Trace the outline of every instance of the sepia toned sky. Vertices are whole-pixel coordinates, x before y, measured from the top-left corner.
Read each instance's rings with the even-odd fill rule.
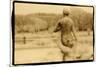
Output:
[[[57,13],[62,13],[63,10],[63,8],[69,8],[70,6],[61,6],[62,5],[28,4],[28,3],[15,3],[15,14],[24,14],[25,15],[25,14],[30,14],[30,13],[56,13],[57,14]],[[84,9],[85,11],[87,11],[87,12],[93,12],[93,9],[91,7],[78,7],[78,8],[81,8]],[[72,7],[72,6],[71,7]],[[76,6],[77,7],[77,6]]]

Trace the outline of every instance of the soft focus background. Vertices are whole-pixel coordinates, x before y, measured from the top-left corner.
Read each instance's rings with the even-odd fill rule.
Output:
[[[58,20],[62,18],[63,16],[63,9],[66,8],[70,9],[70,13],[69,17],[74,21],[76,32],[76,36],[78,40],[74,47],[72,52],[70,52],[71,54],[71,59],[70,57],[66,58],[66,61],[83,60],[88,60],[93,59],[93,7],[85,7],[71,6],[65,5],[67,6],[53,5],[37,4],[19,3],[15,3],[15,64],[31,63],[42,62],[49,62],[62,61],[62,55],[58,46],[60,43],[61,45],[60,36],[60,32],[56,33],[53,32],[56,27],[58,23]],[[80,58],[75,58],[78,56],[83,56]],[[42,50],[42,54],[41,52]]]
[[[10,4],[10,0],[0,0],[0,8],[2,8],[2,10],[0,10],[0,19],[1,17],[0,22],[1,22],[0,25],[0,32],[1,30],[0,35],[0,41],[1,39],[0,44],[0,55],[1,53],[0,60],[1,58],[0,63],[0,67],[7,67],[11,66],[11,62],[10,64],[11,59],[10,58],[12,57],[11,54],[12,51],[10,51],[11,49],[11,47],[10,47],[12,43],[10,42],[11,36],[11,32],[10,34],[11,30],[11,17]],[[100,12],[99,7],[100,5],[99,0],[94,0],[96,1],[92,0],[31,0],[32,1],[36,1],[41,2],[45,1],[46,2],[51,2],[66,3],[70,3],[81,4],[92,5],[96,5],[96,12],[95,10],[96,14],[95,12],[96,17],[95,15],[96,24],[94,25],[96,25],[95,29],[96,27],[95,32],[96,32],[95,35],[96,39],[95,37],[95,44],[96,50],[95,48],[96,55],[95,62],[78,63],[73,63],[69,64],[63,63],[65,64],[60,64],[46,65],[42,65],[34,66],[35,67],[63,67],[61,66],[65,67],[68,66],[73,67],[77,66],[78,67],[91,66],[89,67],[99,66],[100,64],[99,65],[100,59],[100,52],[99,54],[100,49],[99,46],[100,48],[99,42],[100,44],[99,35],[100,37],[99,33],[100,34],[99,28],[100,30],[99,18]],[[34,67],[32,66],[27,66],[28,67]],[[23,67],[27,67],[25,66],[23,66]],[[26,0],[28,1],[30,0],[28,0]]]

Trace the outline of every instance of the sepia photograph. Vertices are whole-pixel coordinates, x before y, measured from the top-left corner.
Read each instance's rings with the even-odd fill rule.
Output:
[[[17,65],[18,64],[37,64],[42,63],[40,64],[51,63],[61,63],[74,62],[89,61],[93,61],[94,59],[94,8],[93,6],[83,5],[62,4],[58,3],[49,3],[31,2],[25,2],[15,1],[13,2],[12,23],[12,38],[13,43],[12,57],[12,63]]]

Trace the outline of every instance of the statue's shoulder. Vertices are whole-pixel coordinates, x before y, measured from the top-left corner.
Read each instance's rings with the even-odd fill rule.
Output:
[[[64,17],[63,20],[70,21],[72,21],[72,18],[68,17]]]
[[[60,18],[59,23],[63,24],[61,23],[68,23],[73,24],[74,23],[72,19],[69,17],[65,17],[61,19]]]

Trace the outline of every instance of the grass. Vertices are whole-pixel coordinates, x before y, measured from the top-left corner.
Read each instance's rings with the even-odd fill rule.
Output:
[[[16,40],[15,45],[15,62],[18,63],[30,63],[45,62],[60,61],[62,61],[62,55],[59,48],[59,45],[61,45],[60,37],[60,33],[59,32],[57,33],[40,32],[42,33],[32,34],[19,34],[15,35]],[[87,34],[87,32],[78,32],[76,33],[77,37],[78,40],[70,53],[70,56],[72,57],[66,57],[67,62],[69,60],[85,60],[90,59],[92,58],[93,60],[93,56],[91,58],[91,55],[93,55],[93,34],[92,31],[90,35]],[[23,39],[21,39],[25,36],[26,38],[26,44],[23,43]],[[77,58],[77,59],[75,58],[80,56],[82,58]]]

